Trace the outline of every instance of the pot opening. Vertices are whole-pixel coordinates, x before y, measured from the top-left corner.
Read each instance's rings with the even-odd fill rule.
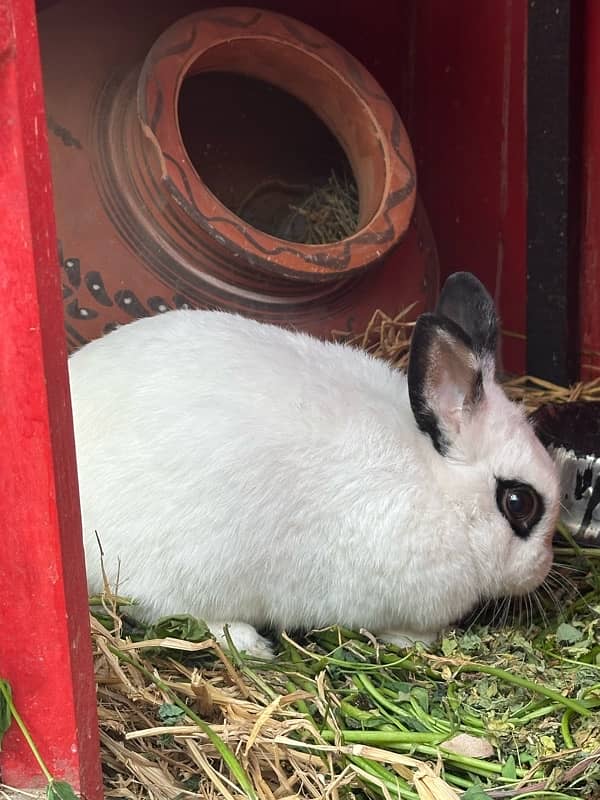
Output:
[[[182,86],[179,99],[179,122],[182,139],[195,170],[212,193],[235,214],[259,230],[282,239],[309,244],[321,244],[340,240],[352,235],[358,227],[358,191],[350,163],[338,141],[321,121],[306,105],[278,87],[255,78],[235,73],[213,71],[187,77]]]
[[[282,239],[307,244],[324,244],[350,237],[371,220],[381,204],[386,171],[383,150],[370,114],[358,93],[329,66],[288,43],[263,39],[241,39],[207,49],[184,74],[178,96],[178,119],[181,138],[197,174],[215,197],[236,215],[263,232]]]

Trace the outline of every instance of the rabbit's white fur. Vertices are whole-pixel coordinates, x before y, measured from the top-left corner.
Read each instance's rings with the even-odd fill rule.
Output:
[[[131,323],[82,348],[69,362],[88,578],[91,592],[102,590],[97,530],[110,580],[115,580],[120,560],[120,593],[137,598],[142,617],[188,613],[204,619],[218,637],[227,622],[238,648],[266,655],[269,647],[254,627],[306,628],[340,624],[355,628],[365,627],[390,641],[429,640],[484,598],[529,590],[543,581],[552,560],[550,538],[556,517],[558,488],[554,466],[521,412],[487,375],[483,402],[464,424],[446,457],[436,452],[429,437],[418,429],[410,407],[405,376],[362,352],[222,312],[176,311]],[[500,474],[532,484],[544,496],[546,514],[527,540],[516,537],[495,502],[495,477]]]

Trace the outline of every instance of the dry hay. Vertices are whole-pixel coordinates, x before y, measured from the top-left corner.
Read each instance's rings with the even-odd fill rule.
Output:
[[[287,675],[271,671],[262,677],[241,662],[236,667],[212,640],[192,644],[169,638],[133,643],[107,630],[92,616],[92,629],[95,643],[103,761],[107,782],[107,797],[148,797],[155,798],[214,797],[237,798],[255,792],[257,797],[282,800],[294,797],[338,797],[343,789],[360,783],[364,769],[351,761],[336,774],[335,762],[346,755],[386,764],[417,787],[420,797],[435,800],[456,800],[456,794],[446,788],[437,768],[404,754],[391,752],[367,745],[331,744],[331,737],[323,738],[306,716],[296,708],[311,698],[323,715],[328,701],[324,680],[315,694],[296,687]],[[235,784],[222,753],[206,733],[207,722],[211,730],[234,755],[253,787],[244,795],[240,788],[242,779]],[[181,664],[182,652],[212,655],[204,666]],[[188,709],[186,714],[172,701],[179,697]],[[164,652],[159,656],[147,652],[158,647]],[[178,659],[169,657],[169,650],[177,651]],[[165,723],[156,723],[161,714]]]
[[[405,370],[408,363],[411,334],[415,323],[406,319],[417,304],[413,303],[393,317],[378,309],[374,313],[364,331],[358,334],[344,331],[333,331],[333,335],[339,340],[356,347],[362,348],[376,357],[387,361],[397,368]],[[528,411],[533,411],[545,403],[560,403],[582,401],[600,401],[600,378],[587,382],[579,382],[569,387],[560,386],[529,375],[515,377],[506,377],[503,381],[503,385],[508,395],[514,400],[523,402]]]
[[[418,646],[407,654],[375,641],[367,632],[356,633],[335,629],[313,633],[304,646],[284,635],[281,652],[274,664],[246,660],[235,651],[231,660],[192,619],[169,621],[165,630],[188,636],[188,642],[172,636],[124,637],[116,614],[92,620],[106,797],[166,800],[185,797],[275,800],[291,798],[405,798],[409,800],[459,800],[463,789],[471,786],[470,800],[537,797],[558,800],[573,797],[591,800],[600,796],[600,727],[600,667],[597,662],[600,621],[597,584],[595,614],[586,613],[593,596],[581,582],[584,595],[569,599],[565,622],[546,621],[545,628],[531,618],[508,627],[474,626],[447,634],[438,650],[430,653]]]
[[[378,308],[373,314],[364,331],[359,333],[336,330],[332,331],[332,336],[339,341],[364,350],[373,356],[387,361],[393,366],[399,369],[405,370],[408,364],[408,359],[411,333],[415,323],[407,319],[417,304],[413,303],[392,317]]]
[[[569,538],[556,548],[557,564],[551,597],[538,597],[536,610],[528,604],[509,620],[507,605],[490,619],[483,616],[448,634],[432,652],[418,646],[406,653],[376,641],[369,633],[332,629],[313,633],[300,643],[284,635],[275,663],[253,662],[232,650],[228,657],[199,622],[181,616],[144,630],[123,616],[109,590],[96,602],[92,619],[106,797],[160,800],[191,797],[278,800],[294,798],[444,800],[600,799],[600,550],[582,549]],[[408,308],[393,318],[377,310],[363,335],[337,334],[400,368],[405,367],[412,326]],[[532,408],[547,400],[600,399],[600,381],[566,390],[527,377],[507,382],[508,391]]]
[[[356,232],[359,219],[359,203],[358,188],[352,174],[346,171],[339,173],[332,171],[327,179],[317,184],[294,184],[278,179],[266,179],[251,189],[236,210],[236,215],[255,227],[269,234],[288,241],[314,245],[335,242],[350,236]]]
[[[339,176],[333,171],[326,183],[313,189],[303,202],[297,205],[290,204],[289,208],[293,212],[288,224],[290,232],[298,227],[302,232],[301,242],[307,244],[324,244],[341,240],[355,233],[358,225],[359,211],[359,203],[358,188],[353,177],[346,173]]]

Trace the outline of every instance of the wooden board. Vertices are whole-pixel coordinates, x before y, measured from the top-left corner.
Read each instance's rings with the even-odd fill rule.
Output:
[[[0,527],[3,535],[0,565],[0,676],[11,683],[15,702],[51,772],[72,782],[90,800],[102,797],[97,718],[74,452],[51,189],[34,9],[32,0],[0,0],[0,198],[0,387]],[[39,785],[44,781],[20,733],[13,727],[4,739],[0,760],[2,782],[23,787]]]

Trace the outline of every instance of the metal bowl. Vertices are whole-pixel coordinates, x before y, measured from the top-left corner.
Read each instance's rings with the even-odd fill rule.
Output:
[[[562,493],[561,504],[561,521],[576,540],[585,545],[600,545],[600,402],[578,402],[562,404],[547,404],[539,408],[532,416],[538,437],[548,449],[559,469]]]

